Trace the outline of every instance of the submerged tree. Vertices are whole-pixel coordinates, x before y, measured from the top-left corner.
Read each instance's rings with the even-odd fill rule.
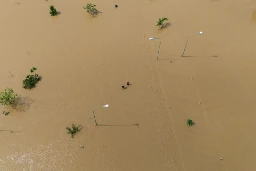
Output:
[[[73,138],[75,137],[73,136],[81,130],[81,126],[77,126],[74,124],[73,123],[71,129],[70,127],[66,127],[67,131],[68,129],[68,134],[71,134],[71,138]]]
[[[87,3],[86,7],[83,7],[87,12],[88,13],[93,16],[94,16],[98,15],[99,11],[97,10],[96,5],[91,3]]]
[[[27,89],[31,89],[35,87],[37,83],[41,80],[42,77],[37,74],[33,74],[35,75],[27,75],[25,79],[23,81],[23,88]]]
[[[189,119],[188,118],[187,123],[188,126],[192,126],[194,124],[193,120]]]
[[[10,88],[6,88],[4,91],[0,92],[0,104],[5,105],[12,105],[18,95],[13,91],[14,90]]]
[[[42,79],[42,77],[35,73],[36,74],[29,75],[28,74],[24,80],[23,79],[22,85],[23,83],[23,88],[27,89],[31,89],[35,87],[38,82]],[[36,67],[32,67],[30,70],[31,74],[32,73],[38,69]]]
[[[165,21],[169,20],[165,17],[162,17],[161,19],[160,17],[156,25],[157,27],[158,25],[159,29],[163,29],[165,26],[164,21]]]
[[[58,14],[56,9],[53,5],[51,6],[50,7],[50,15],[52,16],[56,16]]]

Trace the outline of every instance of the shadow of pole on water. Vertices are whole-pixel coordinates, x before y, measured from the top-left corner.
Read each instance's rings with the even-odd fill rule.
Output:
[[[22,131],[18,131],[8,130],[0,130],[1,131],[6,131],[11,133],[20,132]]]

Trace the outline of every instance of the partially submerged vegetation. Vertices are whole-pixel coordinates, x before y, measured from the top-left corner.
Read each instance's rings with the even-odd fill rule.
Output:
[[[51,6],[50,7],[50,15],[52,16],[56,16],[58,13],[55,7],[53,5]]]
[[[35,87],[37,83],[41,80],[42,77],[37,74],[33,74],[31,75],[27,75],[25,79],[24,79],[22,83],[23,83],[23,88],[27,89],[31,89]],[[32,73],[36,70],[38,69],[34,67],[33,66],[31,70],[30,68],[30,72]]]
[[[194,124],[193,120],[189,119],[188,118],[187,123],[188,126],[192,126]]]
[[[4,91],[0,92],[0,104],[3,105],[11,105],[13,104],[15,100],[18,95],[14,92],[14,90],[10,88],[6,88]]]
[[[34,67],[33,66],[30,70],[30,74],[26,76],[22,83],[22,87],[25,89],[31,89],[35,87],[42,78],[39,74],[33,73],[38,69]],[[1,92],[0,93],[0,104],[3,105],[8,105],[12,106],[13,105],[15,100],[18,96],[11,88],[8,88]],[[96,7],[96,5],[91,3],[87,3],[85,7],[83,7],[86,11],[89,14],[94,17],[95,16],[97,16],[100,12]],[[66,127],[67,133],[71,135],[71,138],[75,138],[73,137],[81,130],[81,126],[77,126],[74,124],[73,123],[71,127]],[[162,29],[166,27],[166,25],[165,21],[167,21],[169,20],[165,17],[161,17],[163,18],[159,18],[159,19],[156,26],[160,27],[158,28],[161,29]],[[50,6],[50,14],[51,16],[55,16],[58,15],[58,12],[54,6]],[[190,119],[188,119],[187,122],[188,126],[191,126],[195,123]],[[2,115],[3,114],[8,116],[10,112],[3,111]],[[131,83],[127,82],[127,86],[131,85],[129,84]],[[115,5],[116,9],[118,6],[119,5]],[[124,86],[121,87],[124,88]],[[139,124],[134,124],[137,125]]]
[[[166,27],[167,25],[165,24],[168,24],[163,22],[168,21],[168,18],[164,17],[161,18],[160,17],[156,25],[157,27],[158,25],[159,29],[162,29]]]
[[[67,131],[68,129],[68,134],[71,134],[71,138],[73,138],[75,137],[73,136],[81,130],[81,126],[77,126],[74,124],[73,123],[71,129],[70,127],[66,127]]]
[[[27,89],[31,89],[35,87],[37,83],[41,80],[41,76],[37,75],[39,74],[35,74],[33,75],[27,75],[25,79],[23,81],[23,88]]]
[[[88,13],[93,16],[97,16],[99,13],[98,9],[97,9],[95,4],[89,3],[87,3],[86,7],[83,7],[87,12]]]
[[[18,96],[13,90],[14,89],[8,88],[7,87],[4,91],[0,92],[0,103],[1,105],[5,105],[13,107],[12,105],[14,104],[15,100]],[[3,111],[3,113],[1,114],[5,115],[9,115],[10,112]]]

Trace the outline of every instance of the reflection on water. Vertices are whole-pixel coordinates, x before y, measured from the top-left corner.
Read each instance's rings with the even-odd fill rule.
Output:
[[[76,157],[77,149],[75,150],[69,147],[76,147],[70,142],[65,141],[65,139],[59,137],[58,139],[50,141],[49,143],[42,145],[44,144],[40,144],[27,148],[23,148],[20,150],[14,150],[14,152],[10,155],[6,156],[6,161],[1,162],[1,158],[0,160],[0,164],[3,168],[4,169],[1,170],[0,166],[0,171],[5,170],[8,170],[4,168],[12,168],[14,169],[11,169],[17,171],[19,167],[20,168],[27,168],[22,170],[36,171],[40,171],[61,170],[72,170],[72,167],[75,167],[74,162],[74,161]],[[6,165],[1,165],[2,163]]]

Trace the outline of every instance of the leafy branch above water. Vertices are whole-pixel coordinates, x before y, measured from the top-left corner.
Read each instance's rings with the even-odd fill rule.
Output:
[[[73,136],[81,130],[81,126],[77,126],[74,124],[73,123],[71,129],[70,127],[66,127],[67,131],[68,129],[68,134],[71,134],[71,138],[73,138],[75,137]]]
[[[158,25],[159,29],[162,29],[166,27],[168,25],[164,24],[164,21],[168,21],[168,18],[164,17],[161,18],[160,17],[156,25],[157,27]]]

